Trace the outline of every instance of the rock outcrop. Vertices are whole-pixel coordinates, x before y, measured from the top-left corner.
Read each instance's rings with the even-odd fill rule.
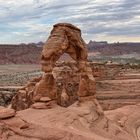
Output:
[[[0,119],[4,119],[9,118],[15,116],[16,113],[14,109],[6,108],[2,106],[0,106]]]
[[[85,67],[87,60],[87,52],[86,45],[81,36],[81,30],[74,26],[74,25],[66,23],[60,23],[55,25],[50,35],[43,48],[41,59],[42,61],[42,70],[45,72],[51,72],[54,67],[56,62],[60,57],[63,53],[67,53],[77,62],[79,70],[81,69],[83,70],[87,67]]]
[[[99,109],[97,104],[95,104],[96,101],[87,101],[82,103],[77,102],[70,106],[66,108],[58,106],[54,106],[53,108],[49,109],[37,109],[31,108],[17,112],[16,116],[11,118],[0,120],[0,140],[14,140],[18,139],[27,140],[59,140],[57,139],[64,140],[120,140],[139,140],[140,135],[139,132],[139,128],[140,124],[139,119],[140,118],[139,105],[128,106],[118,109],[120,110],[109,111],[105,112],[105,115],[102,113],[99,114]],[[137,113],[133,114],[134,109]]]
[[[80,97],[93,96],[94,96],[95,92],[95,80],[93,76],[92,71],[88,63],[87,62],[87,52],[86,45],[81,36],[81,30],[74,26],[74,25],[67,23],[60,23],[55,25],[50,35],[43,48],[43,50],[41,56],[42,71],[44,71],[45,72],[39,81],[38,80],[35,84],[31,84],[34,82],[31,82],[21,91],[14,97],[12,103],[12,107],[17,110],[20,110],[28,108],[33,104],[36,102],[42,102],[39,100],[43,97],[48,97],[52,100],[54,100],[60,105],[66,107],[72,104],[77,100],[80,100]],[[68,53],[76,62],[76,65],[64,66],[59,73],[54,70],[57,66],[57,61],[64,53]]]

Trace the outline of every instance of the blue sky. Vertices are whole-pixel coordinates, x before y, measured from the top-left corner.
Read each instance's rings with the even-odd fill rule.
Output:
[[[106,40],[110,42],[118,42],[116,41],[125,42],[140,42],[140,0],[0,0],[0,43],[7,43],[5,44],[11,43],[15,44],[20,43],[25,43],[42,41],[46,40],[52,28],[53,24],[60,22],[69,22],[79,27],[82,31],[82,35],[85,41],[94,40],[98,41],[102,40]]]

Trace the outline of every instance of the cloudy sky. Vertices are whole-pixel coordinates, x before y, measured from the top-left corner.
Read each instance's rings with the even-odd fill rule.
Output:
[[[69,22],[81,28],[83,34],[82,35],[86,42],[90,40],[94,40],[98,41],[102,40],[106,40],[110,42],[115,42],[119,41],[124,42],[129,42],[131,41],[136,42],[140,42],[140,0],[0,0],[0,43],[23,43],[21,42],[27,43],[32,42],[45,41],[47,38],[51,29],[52,29],[53,24],[60,22]]]

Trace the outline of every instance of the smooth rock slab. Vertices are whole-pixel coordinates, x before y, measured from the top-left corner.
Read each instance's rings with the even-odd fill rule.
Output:
[[[40,102],[36,102],[38,103],[34,103],[31,107],[35,109],[48,109],[53,108],[49,105],[51,104]]]
[[[52,100],[53,99],[51,99],[48,97],[41,97],[40,100],[42,102],[48,102]]]
[[[0,106],[0,110],[6,108],[4,106]]]
[[[5,119],[10,117],[14,117],[16,115],[16,111],[14,109],[4,108],[0,107],[0,119]]]
[[[29,123],[28,123],[20,118],[21,117],[16,116],[8,119],[4,119],[1,121],[5,123],[3,124],[9,125],[7,126],[15,128],[20,129],[25,129],[29,127]]]

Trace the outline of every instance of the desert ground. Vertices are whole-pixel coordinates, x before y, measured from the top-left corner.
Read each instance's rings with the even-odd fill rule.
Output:
[[[41,75],[40,65],[34,64],[17,65],[13,64],[14,65],[10,64],[12,65],[0,65],[0,77],[1,81],[0,82],[0,86],[10,86],[14,85],[12,86],[18,85],[20,86],[21,84],[21,86],[25,84],[29,79],[35,77],[39,75]]]

